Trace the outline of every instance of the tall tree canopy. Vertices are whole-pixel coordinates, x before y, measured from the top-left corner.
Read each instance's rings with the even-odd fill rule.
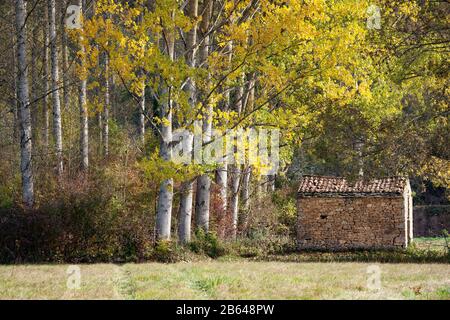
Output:
[[[5,163],[0,170],[4,198],[12,198],[17,186],[17,173],[22,177],[23,201],[30,208],[34,203],[34,188],[38,189],[36,206],[43,201],[47,189],[55,190],[74,177],[85,182],[95,173],[139,175],[153,193],[145,201],[155,200],[155,232],[158,239],[171,239],[172,223],[177,221],[180,242],[189,242],[193,214],[196,227],[210,231],[210,221],[226,227],[221,235],[235,237],[258,190],[273,183],[275,177],[292,177],[305,172],[352,176],[407,175],[430,181],[436,186],[448,187],[450,183],[448,104],[448,20],[449,4],[445,1],[421,1],[289,0],[122,0],[60,1],[49,0],[17,1],[0,5],[6,23],[1,25],[1,60],[13,62],[0,64],[0,113],[5,115],[0,121],[0,132],[5,138],[0,147]],[[273,173],[263,153],[252,154],[254,129],[259,131],[279,129],[280,167]],[[196,153],[190,163],[177,163],[179,147],[178,133],[183,129],[200,134],[201,139],[188,140],[190,151],[203,150],[203,161]],[[242,163],[228,164],[221,159],[209,160],[216,147],[228,145],[227,159],[239,156],[237,150],[245,150],[247,157]],[[243,136],[227,141],[224,134],[232,129]],[[10,170],[20,154],[22,169]],[[52,179],[50,167],[55,169],[57,180]],[[43,16],[46,24],[38,23]]]

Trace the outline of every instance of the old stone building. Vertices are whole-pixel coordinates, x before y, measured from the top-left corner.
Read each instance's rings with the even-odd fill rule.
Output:
[[[298,214],[298,221],[297,232],[299,249],[311,249],[338,250],[362,248],[405,248],[412,239],[413,235],[412,202],[411,189],[408,179],[400,177],[377,179],[366,181],[362,180],[352,183],[344,178],[317,176],[304,176],[300,183],[297,206]]]

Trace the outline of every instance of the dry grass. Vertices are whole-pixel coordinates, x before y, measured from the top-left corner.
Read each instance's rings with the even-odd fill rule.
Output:
[[[146,264],[128,264],[120,266],[109,264],[81,265],[81,286],[79,290],[67,289],[67,265],[58,265],[0,266],[0,299],[7,299],[450,299],[450,265],[442,264],[379,264],[381,271],[381,290],[377,291],[369,290],[367,286],[369,263],[299,263],[277,262],[254,262],[238,260],[236,261],[216,261],[189,263],[165,264],[152,263]]]

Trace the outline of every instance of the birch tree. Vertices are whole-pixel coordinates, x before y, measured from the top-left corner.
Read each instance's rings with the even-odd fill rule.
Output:
[[[179,225],[178,234],[178,238],[181,243],[186,243],[190,241],[191,235],[192,212],[193,202],[193,190],[194,182],[190,180],[182,182],[180,193]],[[191,30],[186,33],[186,55],[185,53],[186,64],[193,69],[195,66],[197,38],[197,25],[195,23]],[[196,92],[194,80],[191,78],[187,79],[186,89],[188,96],[189,105],[194,109],[196,102]],[[187,4],[185,12],[188,17],[194,20],[197,20],[198,10],[198,0],[189,0]],[[191,146],[194,141],[189,141],[187,145]],[[193,150],[185,150],[189,153]]]
[[[228,172],[229,168],[228,163],[230,155],[225,154],[223,162],[219,167],[216,172],[216,183],[218,187],[219,204],[218,213],[221,219],[226,221],[228,208],[228,181],[229,177]],[[224,99],[225,101],[223,109],[224,112],[229,112],[232,108],[232,102],[230,90],[225,90],[224,95]],[[226,47],[225,55],[228,55],[228,62],[229,68],[231,68],[233,52],[233,45],[232,41],[229,41]],[[226,225],[223,224],[220,236],[223,238],[225,237],[226,229]]]
[[[102,129],[103,141],[103,151],[105,159],[109,156],[109,122],[110,104],[111,106],[110,99],[111,101],[110,94],[111,89],[110,86],[111,79],[110,72],[109,58],[107,52],[104,55],[104,74],[105,98],[103,110],[103,125]]]
[[[242,198],[242,210],[245,215],[244,224],[250,208],[250,184],[252,172],[252,167],[248,164],[243,171],[241,194]],[[248,78],[247,93],[247,97],[244,104],[247,112],[253,110],[255,103],[255,88],[256,84],[255,75],[251,74]]]
[[[209,232],[210,199],[211,180],[208,174],[204,174],[197,178],[197,187],[195,212],[196,220],[196,227]],[[209,33],[210,22],[213,8],[213,0],[205,0],[202,10],[202,18],[199,29],[202,41],[199,47],[199,67],[207,69],[208,67],[207,61],[211,43],[211,37]],[[206,99],[207,89],[205,88],[201,91],[199,91],[199,100],[202,101],[204,110],[202,118],[202,125],[203,143],[205,144],[211,141],[212,131],[212,106]]]
[[[139,116],[139,135],[141,142],[143,148],[145,144],[146,124],[146,83],[144,75],[144,70],[139,70],[143,78],[141,82],[141,86],[139,94],[138,108]],[[142,24],[143,20],[143,13],[138,17],[138,22]],[[153,1],[148,1],[148,5],[151,9],[154,5]]]
[[[22,199],[24,204],[27,208],[31,208],[34,203],[34,186],[33,179],[32,156],[32,143],[31,120],[29,96],[27,59],[26,60],[27,48],[26,44],[27,42],[26,22],[27,12],[26,8],[27,0],[15,0],[16,25],[17,41],[17,70],[19,118],[20,136],[20,156],[21,162],[20,166],[22,181]]]
[[[49,33],[51,57],[51,74],[53,113],[53,131],[54,135],[56,156],[57,160],[56,169],[59,176],[61,176],[63,172],[63,152],[62,131],[61,108],[59,89],[59,66],[57,46],[56,21],[56,13],[55,0],[48,0]]]
[[[32,134],[35,145],[37,140],[38,135],[37,131],[38,127],[38,100],[39,96],[38,83],[38,72],[37,68],[38,54],[38,26],[33,24],[32,27],[32,34],[31,38],[32,42],[31,47],[31,99],[31,104],[30,108],[32,123],[32,129],[33,133]]]
[[[230,167],[232,172],[231,177],[231,181],[232,191],[230,204],[231,206],[231,219],[232,223],[231,230],[231,236],[234,240],[237,235],[238,220],[239,210],[239,193],[241,182],[241,166],[238,162],[234,165]],[[243,90],[243,84],[237,87],[235,96],[234,105],[235,111],[239,116],[242,112],[242,105],[244,88]]]
[[[89,125],[88,120],[87,97],[87,75],[85,74],[84,61],[86,53],[86,49],[83,43],[83,38],[82,35],[80,40],[81,46],[80,50],[82,54],[80,63],[81,67],[81,77],[79,93],[80,124],[80,144],[81,164],[81,168],[83,171],[87,171],[89,167]],[[84,15],[86,6],[85,7],[86,1],[84,0],[79,0],[78,4],[80,8],[80,12]]]
[[[62,67],[63,89],[63,105],[66,110],[69,106],[69,92],[70,94],[69,85],[69,72],[68,67],[69,69],[68,56],[68,40],[66,31],[65,26],[65,20],[66,12],[68,5],[68,0],[62,0],[61,5],[61,19],[60,23],[61,29],[60,27],[61,37],[61,49]]]
[[[43,66],[43,93],[42,105],[43,115],[43,137],[44,153],[47,154],[49,146],[49,108],[48,97],[50,89],[49,82],[49,34],[48,30],[49,22],[49,16],[47,7],[44,2],[43,9],[44,23],[42,27],[43,35],[43,52],[42,56],[43,58],[42,62]]]
[[[145,143],[145,134],[146,130],[145,126],[146,120],[145,122],[146,102],[145,89],[146,85],[144,80],[141,86],[141,93],[139,97],[139,101],[138,105],[139,111],[139,135],[141,143],[143,146]]]
[[[160,185],[158,200],[156,220],[156,236],[158,240],[169,240],[171,236],[171,225],[173,198],[173,186],[174,182],[173,178],[166,178]],[[165,98],[161,106],[160,118],[161,118],[160,156],[162,160],[170,162],[172,157],[172,116],[173,108],[172,91],[173,89],[170,85],[164,88],[165,92],[161,96]],[[170,60],[174,60],[175,40],[174,30],[166,29],[163,42],[165,46],[165,49]]]

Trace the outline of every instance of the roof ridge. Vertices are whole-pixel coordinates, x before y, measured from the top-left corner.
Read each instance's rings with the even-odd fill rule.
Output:
[[[362,179],[360,178],[355,181],[350,180],[345,177],[310,175],[305,175],[300,179],[299,193],[320,193],[363,194],[370,194],[391,193],[401,194],[408,184],[408,178],[403,176],[393,176],[387,177]]]
[[[370,177],[367,179],[366,179],[363,177],[362,179],[358,179],[358,181],[367,181],[368,179],[371,180],[380,180],[394,178],[400,178],[407,179],[407,177],[406,176],[396,175],[391,175],[393,176],[374,177]],[[304,177],[312,177],[327,178],[342,179],[347,180],[348,178],[349,177],[342,176],[322,175],[308,174],[304,174],[301,179]]]

